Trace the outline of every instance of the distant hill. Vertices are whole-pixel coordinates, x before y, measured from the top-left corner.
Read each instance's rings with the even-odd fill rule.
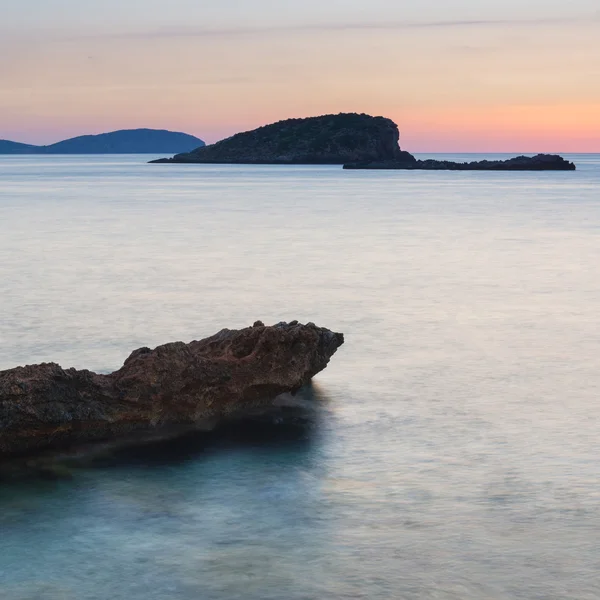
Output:
[[[121,130],[104,134],[79,136],[50,145],[44,146],[36,146],[7,141],[0,141],[0,154],[136,154],[149,153],[156,154],[189,152],[206,145],[201,139],[184,133],[149,129],[137,129],[133,130]]]
[[[284,164],[342,164],[351,162],[393,160],[401,156],[398,127],[388,118],[352,113],[341,113],[308,118],[285,120],[247,132],[237,134],[215,144],[199,148],[191,152],[178,154],[173,159],[162,159],[153,162],[199,163]]]
[[[37,148],[36,146],[5,140],[0,140],[0,154],[19,154],[30,153],[34,152]]]

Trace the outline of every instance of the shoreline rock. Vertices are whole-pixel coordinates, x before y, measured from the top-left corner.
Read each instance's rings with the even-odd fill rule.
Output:
[[[285,393],[295,393],[326,367],[332,356],[344,342],[343,335],[310,323],[306,325],[295,322],[266,326],[259,321],[251,327],[240,330],[224,330],[209,338],[189,343],[177,342],[160,346],[153,350],[142,348],[133,352],[119,370],[105,376],[85,370],[63,369],[53,362],[0,371],[0,457],[8,457],[64,448],[77,444],[125,439],[134,436],[169,438],[205,427],[206,423],[273,405],[277,397]]]

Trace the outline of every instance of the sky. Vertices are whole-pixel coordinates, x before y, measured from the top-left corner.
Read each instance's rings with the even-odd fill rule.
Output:
[[[389,117],[399,124],[402,148],[415,152],[600,152],[600,0],[418,0],[102,0],[0,0],[0,139],[42,144],[82,134],[140,127],[161,128],[191,133],[211,143],[238,132],[285,118],[344,112],[362,112]]]

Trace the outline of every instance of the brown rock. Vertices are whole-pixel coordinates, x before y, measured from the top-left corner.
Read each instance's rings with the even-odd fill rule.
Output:
[[[241,330],[223,330],[210,338],[185,344],[179,341],[152,349],[142,348],[133,352],[118,371],[108,375],[99,375],[86,370],[64,369],[53,363],[22,367],[0,372],[0,456],[61,447],[76,443],[118,438],[141,432],[174,435],[197,427],[206,419],[234,415],[261,406],[269,406],[279,394],[296,391],[327,366],[331,357],[344,342],[343,335],[311,324],[306,325],[281,323],[270,328],[257,321],[254,326]]]

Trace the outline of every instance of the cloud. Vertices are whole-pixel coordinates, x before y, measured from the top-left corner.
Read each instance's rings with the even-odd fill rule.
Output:
[[[491,27],[495,26],[516,27],[523,27],[572,24],[584,22],[584,19],[570,18],[543,18],[529,20],[523,19],[431,21],[409,21],[358,23],[293,24],[287,24],[252,27],[212,28],[202,27],[170,27],[147,31],[101,34],[93,37],[124,39],[159,39],[197,37],[230,37],[271,35],[291,33],[321,33],[368,31],[394,31],[428,29],[442,29],[468,27]]]

